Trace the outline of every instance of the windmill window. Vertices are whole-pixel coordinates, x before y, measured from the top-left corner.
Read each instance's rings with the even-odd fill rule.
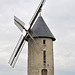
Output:
[[[46,65],[46,61],[44,61],[44,65]]]
[[[46,51],[43,51],[43,62],[45,66],[46,63]]]
[[[46,56],[46,51],[43,51],[43,55]]]
[[[46,42],[46,40],[43,40],[43,44],[47,43]]]
[[[46,60],[46,56],[44,56],[44,62]]]

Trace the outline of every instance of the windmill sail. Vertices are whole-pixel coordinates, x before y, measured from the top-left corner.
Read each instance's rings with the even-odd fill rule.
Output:
[[[21,36],[15,48],[13,53],[12,54],[11,59],[10,57],[9,64],[13,67],[14,67],[17,60],[22,49],[25,43],[25,36],[21,35]]]
[[[16,26],[17,24],[17,26],[20,30],[22,33],[24,28],[25,23],[23,22],[15,16],[14,17],[14,22]]]
[[[29,23],[30,25],[30,26],[27,32],[28,34],[38,47],[40,47],[41,51],[42,50],[40,46],[38,44],[34,39],[32,36],[33,35],[30,35],[29,31],[31,28],[38,15],[41,10],[41,9],[44,4],[46,0],[42,0],[39,5],[34,14]],[[35,35],[37,36],[36,33]],[[33,32],[33,31],[32,30],[32,32]],[[26,33],[26,35],[27,35],[27,34]]]
[[[41,9],[44,4],[46,0],[42,0],[39,5],[34,14],[29,23],[30,25],[29,30],[31,28],[34,22],[38,15],[41,10]]]
[[[19,40],[15,48],[13,53],[12,54],[11,59],[10,57],[9,64],[13,67],[14,67],[17,60],[20,54],[23,47],[25,43],[25,41],[29,35],[30,37],[34,42],[35,46],[37,46],[37,50],[39,47],[40,50],[38,51],[42,50],[42,46],[41,48],[37,41],[35,41],[35,40],[32,35],[31,36],[30,30],[37,17],[41,10],[43,5],[44,5],[45,1],[46,0],[41,0],[41,1],[37,9],[34,14],[29,23],[30,25],[29,29],[28,30],[24,27],[25,23],[23,22],[15,16],[14,17],[14,22],[18,28],[19,28],[22,33],[24,28],[25,32],[26,30],[26,35],[24,36],[22,35]],[[36,33],[35,35],[37,36]]]

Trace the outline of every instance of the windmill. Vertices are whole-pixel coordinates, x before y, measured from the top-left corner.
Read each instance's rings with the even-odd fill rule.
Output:
[[[30,24],[30,28],[29,26],[28,30],[24,27],[25,23],[24,25],[24,22],[23,22],[15,16],[14,17],[14,22],[20,30],[22,33],[24,29],[26,31],[26,35],[21,35],[21,36],[15,48],[13,53],[12,54],[11,59],[10,57],[9,64],[13,67],[14,67],[17,60],[26,41],[28,41],[28,75],[36,75],[34,74],[39,75],[37,74],[42,75],[40,74],[44,75],[48,75],[46,74],[51,75],[49,74],[54,75],[54,71],[53,67],[54,69],[53,58],[53,41],[55,41],[55,38],[47,26],[41,15],[39,15],[43,6],[45,2],[45,0],[41,0],[41,1],[37,9],[34,14],[29,23]],[[32,28],[33,23],[34,25]],[[36,23],[35,21],[36,19]]]

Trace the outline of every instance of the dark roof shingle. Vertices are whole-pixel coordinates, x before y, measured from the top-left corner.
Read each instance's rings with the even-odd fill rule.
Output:
[[[43,16],[39,16],[37,20],[31,30],[36,34],[35,36],[32,32],[32,36],[35,37],[36,37],[36,35],[40,38],[51,38],[54,42],[56,40],[52,33],[46,24],[42,17]]]

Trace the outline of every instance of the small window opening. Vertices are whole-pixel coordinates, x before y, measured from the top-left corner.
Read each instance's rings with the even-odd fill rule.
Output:
[[[44,61],[44,66],[46,63],[46,61]]]
[[[46,51],[43,51],[43,55],[46,56]]]
[[[43,44],[47,43],[46,42],[46,40],[43,40]]]
[[[46,60],[46,56],[44,56],[44,60]]]
[[[46,51],[43,51],[43,62],[45,66],[46,63]]]

